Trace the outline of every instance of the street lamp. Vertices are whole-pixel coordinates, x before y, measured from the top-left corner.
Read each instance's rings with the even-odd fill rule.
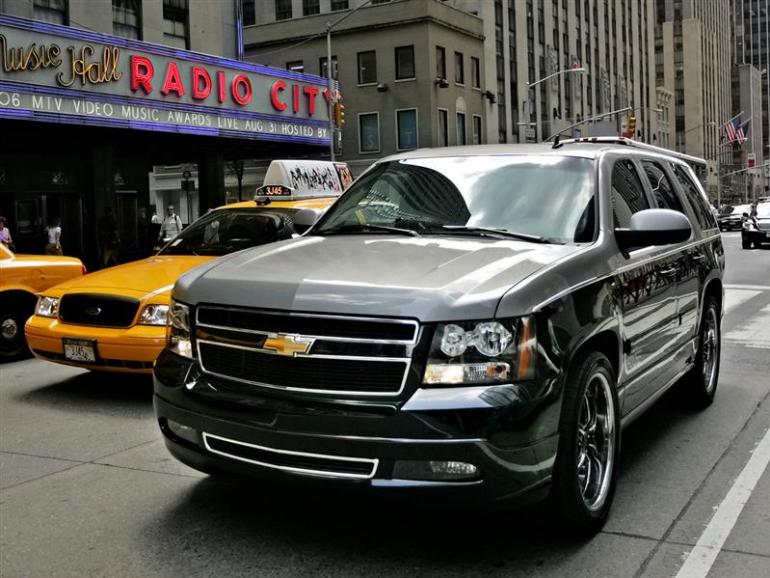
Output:
[[[534,103],[534,98],[530,98],[530,90],[534,89],[537,85],[557,76],[568,73],[585,73],[586,69],[583,67],[579,67],[575,68],[572,68],[560,70],[535,81],[527,83],[527,100],[525,110],[527,116],[531,116],[531,108],[530,103]],[[531,126],[533,124],[537,127],[537,116],[536,118],[536,122],[532,123],[529,121],[516,123],[519,125],[527,125]]]

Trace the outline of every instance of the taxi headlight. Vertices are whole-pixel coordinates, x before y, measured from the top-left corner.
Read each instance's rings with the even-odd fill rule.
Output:
[[[515,319],[495,320],[472,322],[459,322],[437,325],[423,379],[423,384],[430,385],[503,383],[533,379],[535,374],[535,356],[537,348],[534,316],[528,316]]]
[[[54,318],[58,316],[59,304],[59,299],[52,297],[42,296],[38,298],[35,312],[38,316]]]
[[[144,306],[140,317],[139,324],[144,325],[167,325],[167,316],[169,307],[166,305],[151,305]]]
[[[167,312],[167,332],[166,343],[169,350],[181,356],[192,359],[193,357],[193,350],[191,341],[190,320],[190,308],[186,305],[172,300]]]

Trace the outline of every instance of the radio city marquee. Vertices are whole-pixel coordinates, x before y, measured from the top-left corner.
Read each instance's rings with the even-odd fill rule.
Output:
[[[190,133],[272,140],[285,140],[315,144],[328,144],[328,90],[322,78],[114,37],[6,16],[0,16],[0,117]]]

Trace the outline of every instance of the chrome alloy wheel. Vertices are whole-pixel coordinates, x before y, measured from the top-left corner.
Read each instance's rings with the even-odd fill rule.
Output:
[[[716,385],[716,368],[718,360],[719,350],[719,337],[717,313],[715,307],[709,307],[706,313],[704,321],[704,325],[701,332],[701,364],[703,375],[703,381],[707,393],[710,394]]]
[[[0,325],[0,334],[2,338],[8,341],[13,341],[17,336],[19,332],[19,327],[17,321],[13,318],[8,318],[4,319]]]
[[[611,386],[605,375],[597,372],[588,381],[581,404],[577,436],[577,476],[582,499],[589,510],[596,511],[602,507],[609,493],[614,468],[616,435],[615,410]]]

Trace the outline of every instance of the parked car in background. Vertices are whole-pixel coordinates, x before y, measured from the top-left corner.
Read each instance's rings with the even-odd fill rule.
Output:
[[[729,211],[721,213],[717,218],[720,231],[726,231],[739,230],[741,229],[744,217],[744,213],[748,214],[751,209],[750,204],[743,204],[730,207],[728,206]]]
[[[39,299],[35,313],[26,324],[26,336],[33,354],[39,358],[63,364],[98,370],[149,374],[165,340],[170,291],[178,277],[189,270],[221,256],[255,246],[290,238],[306,231],[343,190],[338,180],[336,186],[327,180],[328,188],[319,186],[299,192],[275,178],[256,190],[255,200],[231,204],[211,211],[186,228],[152,257],[98,271],[84,277],[47,289]],[[331,170],[336,171],[332,163],[326,162]]]
[[[155,412],[168,448],[181,461],[207,473],[286,480],[291,477],[370,489],[452,492],[457,498],[519,503],[550,497],[564,526],[579,532],[596,532],[607,518],[620,465],[621,431],[676,383],[689,403],[704,408],[714,400],[719,370],[724,258],[721,236],[702,188],[684,155],[625,139],[597,138],[543,145],[499,145],[424,149],[389,157],[375,163],[304,236],[234,254],[183,275],[172,290],[167,346],[155,364]]]
[[[759,249],[763,243],[770,242],[770,201],[766,202],[759,202],[756,206],[756,215],[753,217],[750,216],[744,220],[741,231],[742,245],[742,249],[749,249],[753,246]]]
[[[18,358],[27,353],[24,331],[25,322],[34,312],[38,293],[66,280],[79,277],[85,273],[85,267],[79,259],[71,257],[15,254],[8,247],[0,243],[0,360],[9,360]]]

